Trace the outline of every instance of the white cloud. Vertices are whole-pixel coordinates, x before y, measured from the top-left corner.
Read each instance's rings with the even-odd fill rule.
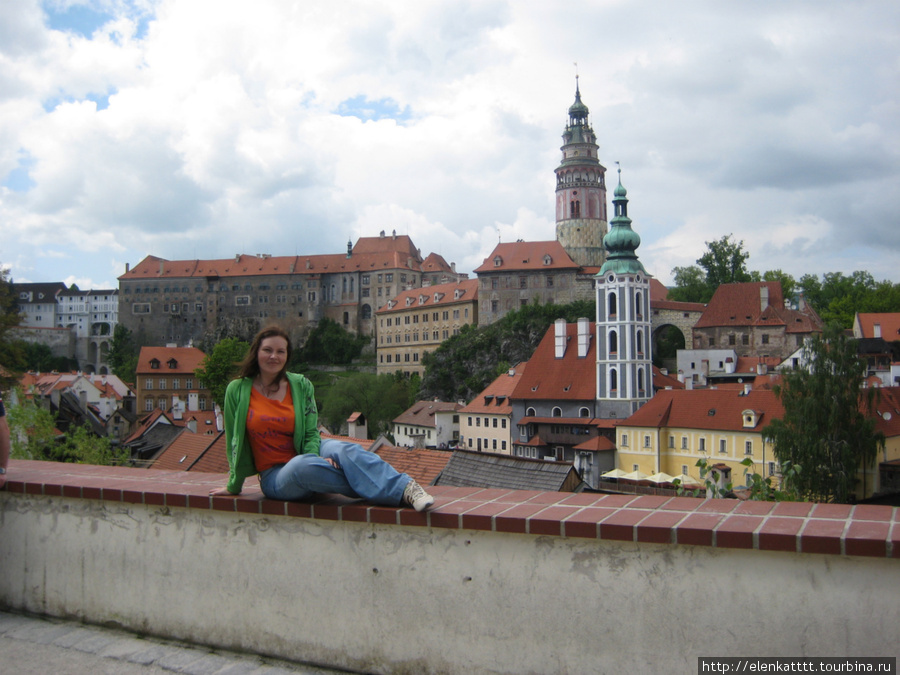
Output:
[[[707,242],[730,233],[746,243],[752,269],[783,269],[795,275],[869,268],[877,278],[900,279],[894,260],[900,252],[900,196],[895,188],[900,166],[900,103],[897,92],[900,7],[879,1],[733,4],[591,1],[581,4],[577,19],[552,3],[487,1],[296,3],[260,0],[250,13],[238,0],[84,0],[97,22],[88,32],[50,30],[44,20],[69,5],[30,0],[0,7],[0,184],[1,260],[16,277],[42,281],[97,278],[107,283],[149,254],[175,259],[229,257],[239,252],[330,253],[343,251],[348,237],[375,236],[382,229],[410,235],[424,253],[437,252],[466,272],[480,265],[497,241],[553,239],[554,176],[577,60],[583,99],[590,108],[610,186],[615,184],[614,161],[621,160],[634,226],[644,242],[638,252],[647,269],[666,282],[674,266],[693,264]],[[68,250],[66,259],[43,253]]]

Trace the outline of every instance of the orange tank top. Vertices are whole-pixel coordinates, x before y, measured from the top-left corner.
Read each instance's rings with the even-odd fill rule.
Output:
[[[271,400],[252,388],[246,424],[246,429],[257,472],[261,472],[271,467],[286,463],[297,454],[294,445],[295,414],[293,406],[290,385],[282,401]]]

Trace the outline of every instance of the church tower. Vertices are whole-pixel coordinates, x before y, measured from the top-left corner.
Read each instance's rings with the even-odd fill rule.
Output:
[[[589,108],[582,102],[576,74],[576,86],[575,101],[568,111],[569,119],[563,134],[562,161],[555,171],[557,177],[556,198],[556,238],[574,261],[581,266],[600,267],[605,259],[603,239],[607,231],[605,168],[599,163],[596,137],[588,121]]]
[[[653,396],[650,296],[650,279],[635,252],[640,244],[640,237],[632,228],[627,212],[626,190],[621,183],[621,170],[614,194],[614,214],[609,232],[603,239],[608,256],[596,278],[597,383],[598,416],[606,418],[627,418]]]

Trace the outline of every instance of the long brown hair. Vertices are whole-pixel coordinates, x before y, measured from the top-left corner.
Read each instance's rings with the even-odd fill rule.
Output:
[[[258,354],[263,340],[272,337],[281,337],[285,339],[287,343],[287,352],[284,365],[274,381],[278,382],[284,377],[292,356],[292,344],[289,336],[285,330],[279,326],[275,325],[269,325],[261,330],[254,338],[247,353],[239,367],[238,377],[243,378],[249,377],[252,378],[256,377],[260,372],[258,361]]]

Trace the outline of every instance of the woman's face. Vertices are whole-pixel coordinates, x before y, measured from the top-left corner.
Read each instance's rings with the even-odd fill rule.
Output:
[[[282,336],[273,336],[263,339],[260,345],[257,357],[259,369],[262,376],[267,380],[276,377],[281,371],[285,364],[287,356],[287,342]]]

